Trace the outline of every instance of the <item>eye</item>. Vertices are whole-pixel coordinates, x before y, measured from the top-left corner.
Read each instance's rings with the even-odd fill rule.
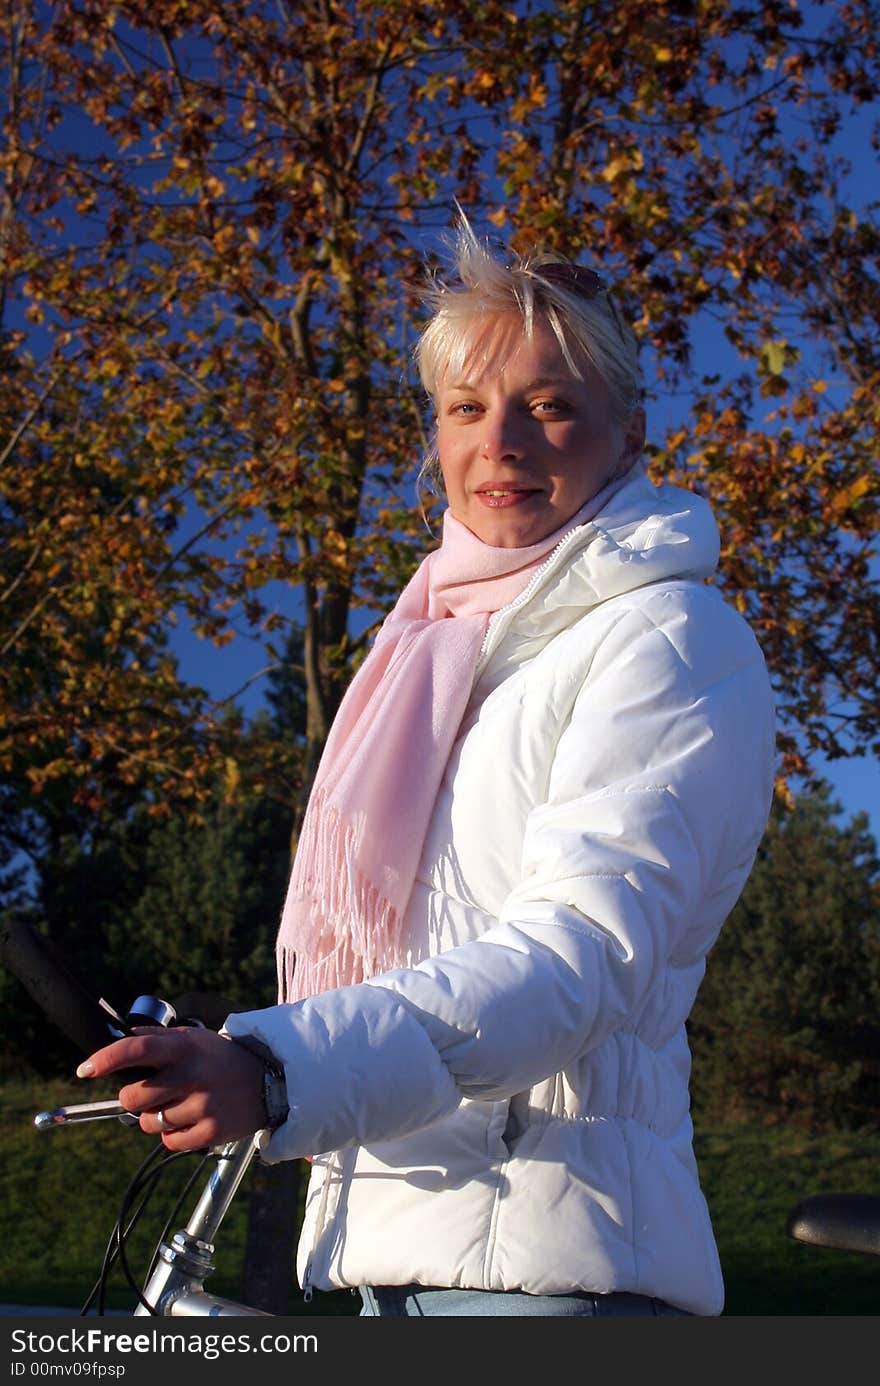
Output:
[[[453,403],[450,407],[448,412],[453,416],[466,417],[471,417],[479,412],[479,405],[472,401],[463,400]]]
[[[553,397],[536,399],[530,403],[532,413],[543,418],[563,416],[569,412],[569,407],[564,400]]]

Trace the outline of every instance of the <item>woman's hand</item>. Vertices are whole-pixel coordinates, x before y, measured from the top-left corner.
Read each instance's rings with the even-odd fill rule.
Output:
[[[262,1095],[263,1063],[243,1046],[210,1030],[194,1028],[166,1029],[147,1027],[96,1052],[77,1068],[77,1077],[102,1078],[128,1068],[154,1068],[155,1073],[121,1088],[118,1095],[123,1108],[137,1115],[143,1132],[160,1135],[168,1151],[181,1151],[210,1147],[250,1135],[266,1124]]]

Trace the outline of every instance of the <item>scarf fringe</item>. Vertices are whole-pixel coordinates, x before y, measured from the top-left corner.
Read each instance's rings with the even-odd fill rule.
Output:
[[[309,805],[297,849],[282,920],[282,937],[296,940],[296,947],[279,941],[277,960],[279,998],[283,1002],[296,1002],[331,988],[352,984],[409,962],[402,938],[402,916],[380,888],[357,866],[361,836],[358,826],[345,822],[322,791],[316,791]]]

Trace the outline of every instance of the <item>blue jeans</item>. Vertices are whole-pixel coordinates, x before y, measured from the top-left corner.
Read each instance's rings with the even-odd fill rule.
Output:
[[[688,1312],[674,1307],[659,1299],[628,1293],[595,1294],[584,1292],[556,1295],[533,1295],[522,1292],[495,1292],[467,1289],[435,1288],[412,1284],[403,1286],[360,1287],[363,1306],[360,1316],[452,1316],[689,1316]]]

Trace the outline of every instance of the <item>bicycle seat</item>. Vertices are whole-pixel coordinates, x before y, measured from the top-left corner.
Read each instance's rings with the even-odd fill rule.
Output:
[[[811,1196],[798,1203],[789,1214],[786,1224],[786,1233],[795,1240],[809,1245],[872,1255],[880,1255],[880,1195],[853,1193],[829,1193]]]

